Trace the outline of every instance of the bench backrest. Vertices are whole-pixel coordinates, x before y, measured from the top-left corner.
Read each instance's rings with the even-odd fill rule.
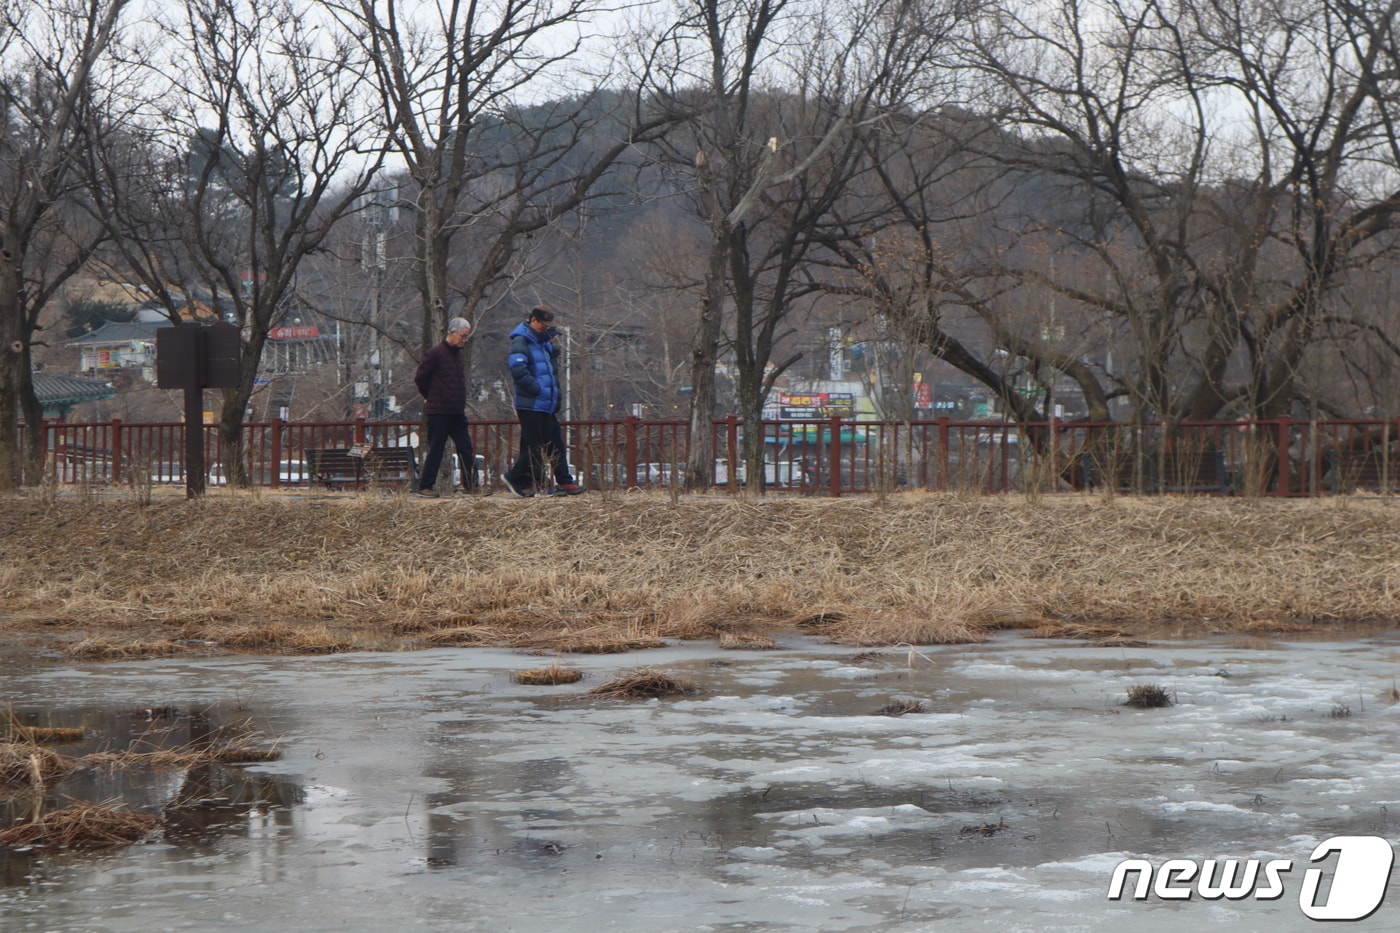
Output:
[[[349,448],[305,449],[305,456],[311,475],[319,481],[330,485],[352,483],[359,485],[370,483],[414,483],[417,479],[416,449],[409,446],[372,447],[359,457]]]

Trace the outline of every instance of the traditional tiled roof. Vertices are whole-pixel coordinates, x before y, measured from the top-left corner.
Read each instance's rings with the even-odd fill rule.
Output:
[[[45,409],[55,409],[70,406],[81,402],[115,397],[116,391],[108,382],[49,372],[35,372],[32,378],[37,399]]]
[[[78,347],[105,346],[133,341],[154,341],[157,325],[134,322],[113,322],[109,321],[101,327],[70,342],[67,346]]]

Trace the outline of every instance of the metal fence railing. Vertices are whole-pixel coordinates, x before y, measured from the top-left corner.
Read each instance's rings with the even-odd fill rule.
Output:
[[[1056,422],[865,421],[834,419],[762,422],[764,487],[773,491],[841,495],[911,489],[957,490],[988,494],[1103,490],[1142,494],[1317,496],[1364,490],[1400,492],[1400,420],[1293,420],[1184,423],[1168,429],[1159,424]],[[47,479],[60,484],[185,483],[183,424],[113,422],[45,424]],[[621,489],[683,486],[690,445],[688,421],[628,419],[571,421],[564,425],[569,459],[579,480],[591,487]],[[312,485],[307,451],[354,445],[419,446],[419,423],[360,420],[335,422],[253,422],[242,425],[242,463],[251,484],[270,487]],[[714,420],[709,485],[731,490],[751,484],[743,459],[744,422],[733,417]],[[514,460],[519,439],[516,421],[472,421],[473,441],[488,484],[498,485],[500,472]],[[203,426],[209,485],[225,483],[218,425]]]

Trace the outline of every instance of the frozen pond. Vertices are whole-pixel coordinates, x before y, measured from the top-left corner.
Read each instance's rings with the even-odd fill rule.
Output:
[[[983,645],[881,651],[874,657],[789,636],[779,652],[723,651],[698,643],[620,656],[566,657],[588,677],[571,687],[519,686],[511,673],[553,660],[485,648],[307,658],[235,658],[91,664],[0,658],[0,698],[18,714],[49,710],[48,725],[94,723],[119,711],[168,706],[197,712],[215,725],[244,718],[281,743],[282,760],[234,769],[195,791],[223,803],[223,815],[197,831],[95,857],[0,856],[0,927],[7,931],[294,930],[930,930],[1178,930],[1205,922],[1267,932],[1318,927],[1299,908],[1302,874],[1317,843],[1334,836],[1377,836],[1400,843],[1400,707],[1392,699],[1400,669],[1400,639],[1388,635],[1322,644],[1227,640],[1106,649],[1006,635]],[[1114,865],[1128,859],[1292,859],[1278,899],[1108,899]],[[641,665],[692,679],[702,693],[657,701],[606,701],[581,696],[589,688]],[[1378,912],[1347,929],[1400,929],[1400,873],[1391,874]],[[1123,706],[1129,687],[1158,684],[1177,699],[1172,708],[1139,710]],[[190,791],[181,786],[143,789],[153,803]],[[877,715],[895,702],[921,703],[924,713]]]

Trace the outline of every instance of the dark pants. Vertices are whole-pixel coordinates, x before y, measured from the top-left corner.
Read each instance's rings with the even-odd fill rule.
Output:
[[[435,485],[448,437],[452,440],[462,464],[465,489],[472,490],[477,485],[474,451],[466,415],[427,414],[426,418],[427,426],[428,451],[424,460],[420,480],[420,488],[428,489]],[[453,481],[449,478],[448,485],[450,489]]]
[[[574,483],[564,453],[565,448],[560,425],[555,414],[516,409],[521,429],[520,451],[516,462],[506,474],[512,484],[520,489],[541,487],[552,469],[556,484],[565,485]]]

